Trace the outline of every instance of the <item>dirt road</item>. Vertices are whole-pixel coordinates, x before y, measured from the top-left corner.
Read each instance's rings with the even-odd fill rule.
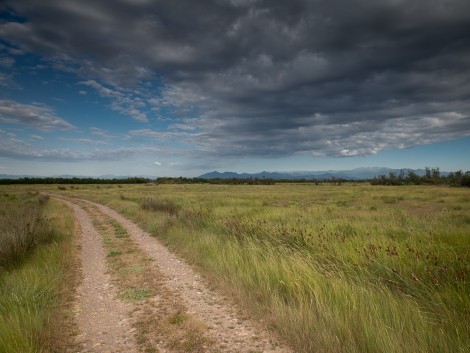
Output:
[[[192,268],[134,223],[107,207],[92,202],[53,195],[73,209],[75,219],[81,230],[81,255],[83,280],[78,292],[76,303],[78,334],[76,338],[82,352],[254,352],[267,352],[286,353],[291,351],[274,340],[271,335],[258,324],[241,317],[239,308],[232,305],[222,296],[207,287]]]

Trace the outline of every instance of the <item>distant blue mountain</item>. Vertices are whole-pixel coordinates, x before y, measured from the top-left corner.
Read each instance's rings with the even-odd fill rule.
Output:
[[[342,170],[314,171],[284,172],[268,172],[264,171],[260,173],[249,173],[223,172],[213,171],[199,176],[199,178],[210,179],[218,178],[222,179],[239,178],[244,179],[255,178],[262,179],[264,178],[293,180],[312,179],[325,180],[334,178],[338,179],[355,180],[363,180],[372,179],[377,176],[384,175],[388,176],[391,172],[399,175],[402,171],[405,175],[411,170],[418,175],[424,175],[424,169],[411,169],[407,168],[399,169],[395,169],[383,167],[368,167],[364,168],[358,168],[350,170]],[[449,172],[441,172],[441,176],[446,176]]]

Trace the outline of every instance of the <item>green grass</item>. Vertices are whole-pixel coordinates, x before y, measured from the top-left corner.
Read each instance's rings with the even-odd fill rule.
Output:
[[[178,312],[170,317],[168,320],[170,324],[179,325],[185,322],[188,318],[186,314],[184,313],[180,313]]]
[[[122,255],[122,251],[116,250],[113,250],[109,251],[107,255],[108,257],[112,257]]]
[[[108,205],[137,222],[199,268],[214,285],[237,300],[275,329],[299,352],[466,352],[470,350],[470,283],[470,189],[436,186],[413,186],[385,187],[360,184],[344,184],[340,186],[298,184],[264,186],[188,185],[154,185],[150,184],[98,190],[92,186],[62,192],[67,195],[88,198]],[[144,207],[146,199],[177,206],[178,212],[171,213],[163,208]]]
[[[116,221],[112,221],[111,223],[115,229],[114,234],[115,237],[118,238],[124,238],[128,237],[127,231],[117,222]]]
[[[127,301],[134,302],[143,301],[147,299],[152,295],[152,291],[150,289],[146,288],[127,288],[118,293],[118,297],[122,299]]]
[[[15,197],[0,195],[0,207],[3,211],[0,220],[0,241],[2,245],[2,263],[3,269],[0,268],[0,353],[14,353],[43,352],[48,351],[56,345],[51,339],[53,335],[52,331],[57,328],[57,322],[53,322],[53,314],[59,304],[59,299],[64,277],[65,260],[62,255],[69,249],[67,244],[72,228],[72,219],[69,211],[56,201],[47,201],[44,196],[38,196],[12,191]],[[49,217],[46,222],[43,217]],[[60,215],[61,219],[55,218]]]

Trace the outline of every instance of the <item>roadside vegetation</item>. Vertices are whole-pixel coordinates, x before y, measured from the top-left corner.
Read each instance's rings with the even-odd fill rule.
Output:
[[[209,281],[275,330],[299,352],[467,352],[470,348],[470,237],[470,189],[431,185],[373,186],[362,183],[342,183],[342,186],[305,184],[254,185],[180,185],[84,186],[58,191],[56,186],[50,189],[65,195],[90,199],[107,205],[133,220],[199,268]]]
[[[30,191],[2,188],[0,192],[0,353],[55,352],[68,343],[62,341],[63,337],[58,331],[60,311],[65,298],[64,279],[71,274],[67,271],[72,257],[66,256],[71,250],[72,219],[70,212],[59,203],[42,194]],[[65,325],[63,316],[60,320],[62,331]]]

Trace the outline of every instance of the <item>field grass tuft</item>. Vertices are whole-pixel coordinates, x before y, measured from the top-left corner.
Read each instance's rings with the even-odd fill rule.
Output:
[[[25,259],[37,245],[54,240],[56,234],[51,224],[51,220],[44,217],[41,211],[41,206],[44,206],[48,199],[45,195],[39,195],[36,203],[33,198],[29,197],[16,204],[8,205],[5,210],[0,216],[0,268],[11,268],[18,265],[21,261]]]
[[[144,210],[155,211],[165,212],[172,216],[177,215],[180,208],[176,203],[171,200],[165,199],[162,200],[153,198],[145,198],[141,201],[140,205]]]

